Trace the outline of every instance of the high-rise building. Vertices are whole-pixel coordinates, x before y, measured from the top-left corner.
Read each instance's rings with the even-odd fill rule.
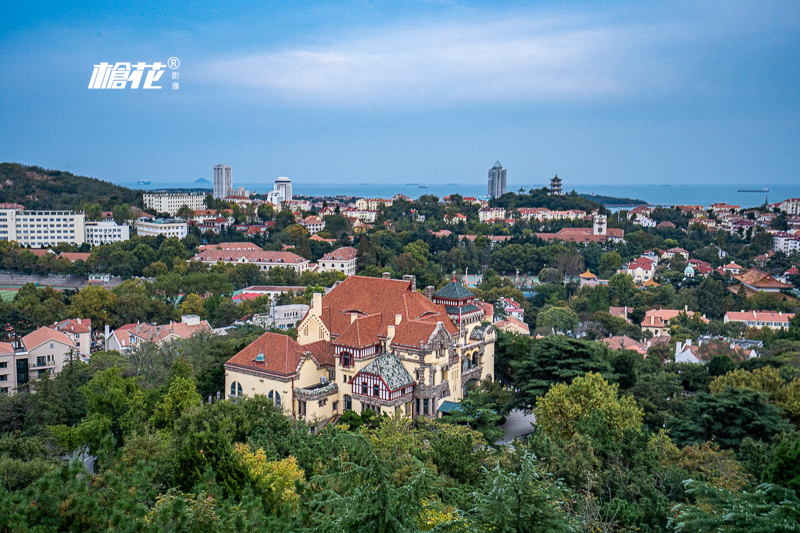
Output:
[[[214,165],[213,192],[213,199],[222,199],[230,195],[232,187],[232,170],[230,166],[222,165]]]
[[[506,169],[504,169],[498,160],[488,173],[488,195],[494,198],[502,196],[506,191]]]
[[[283,202],[288,202],[292,200],[292,181],[287,177],[280,177],[275,180],[273,191],[268,192],[267,200],[275,206],[279,206]]]
[[[15,241],[22,246],[30,246],[34,248],[50,247],[62,243],[81,245],[85,239],[85,214],[71,211],[26,211],[21,204],[0,204],[0,240]]]

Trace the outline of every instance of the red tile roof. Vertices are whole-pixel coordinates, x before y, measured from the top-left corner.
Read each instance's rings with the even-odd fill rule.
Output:
[[[625,236],[623,230],[619,228],[607,228],[607,235],[593,235],[593,228],[564,228],[556,233],[536,233],[536,235],[546,241],[559,240],[567,242],[602,242],[611,237],[621,239]]]
[[[357,258],[357,250],[352,247],[341,247],[325,255],[321,260],[332,261],[349,260]]]
[[[354,348],[360,348],[370,346],[379,342],[378,333],[381,329],[382,321],[382,314],[373,314],[375,315],[362,316],[355,319],[334,342],[334,344]]]
[[[68,319],[49,326],[47,327],[61,331],[66,331],[72,333],[91,333],[91,319]]]
[[[277,374],[285,376],[297,374],[305,349],[290,336],[267,332],[239,352],[226,362],[225,366],[237,367],[272,374]],[[255,361],[259,354],[263,355],[263,361]]]
[[[90,253],[72,252],[63,252],[58,256],[61,258],[65,258],[72,262],[79,260],[87,261],[90,257]]]

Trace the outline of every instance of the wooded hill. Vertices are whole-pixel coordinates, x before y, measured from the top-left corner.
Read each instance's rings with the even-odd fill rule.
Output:
[[[85,203],[99,203],[103,210],[111,210],[112,206],[126,203],[138,206],[142,206],[142,191],[134,190],[97,179],[74,175],[68,172],[44,169],[36,166],[27,166],[14,163],[0,163],[0,203],[19,203],[32,210],[52,209],[57,210],[73,210]]]

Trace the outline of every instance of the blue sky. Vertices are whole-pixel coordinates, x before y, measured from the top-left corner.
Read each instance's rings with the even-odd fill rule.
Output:
[[[231,164],[235,182],[269,182],[283,174],[299,183],[428,182],[482,183],[497,158],[508,170],[508,185],[541,186],[555,173],[574,184],[721,183],[800,183],[800,2],[730,1],[718,2],[392,2],[163,2],[20,2],[0,8],[0,159],[61,169],[116,182],[150,179],[156,184],[211,179],[213,164]],[[166,72],[161,91],[87,90],[93,64],[103,61],[164,61],[173,56],[181,58],[179,91],[170,90]]]

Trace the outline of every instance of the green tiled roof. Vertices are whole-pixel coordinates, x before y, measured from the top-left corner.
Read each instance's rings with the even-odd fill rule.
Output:
[[[481,310],[477,305],[470,304],[460,308],[460,314],[464,315]],[[448,315],[459,315],[459,307],[451,306],[446,306],[446,311]]]
[[[452,281],[433,295],[440,298],[455,299],[462,299],[474,297],[474,294],[460,283],[456,281]]]

